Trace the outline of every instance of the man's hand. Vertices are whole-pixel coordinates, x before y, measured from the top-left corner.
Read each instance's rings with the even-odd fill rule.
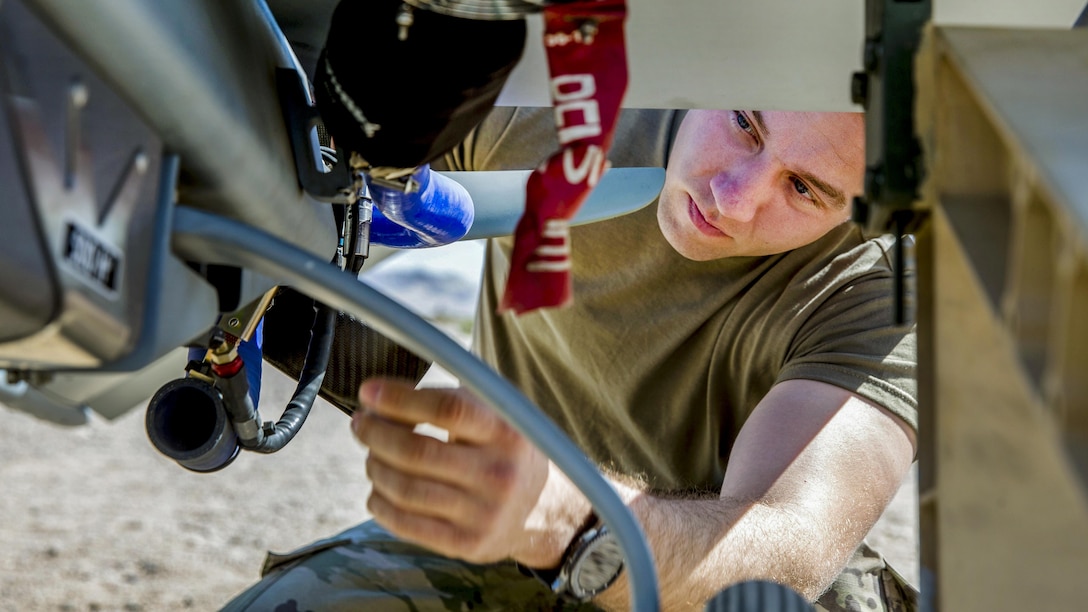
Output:
[[[353,415],[352,428],[360,442],[369,447],[367,469],[373,488],[367,507],[377,521],[394,534],[445,555],[483,564],[512,557],[531,566],[546,566],[556,561],[562,552],[562,535],[547,533],[547,516],[554,513],[555,500],[539,504],[549,479],[549,461],[534,445],[467,391],[456,389],[416,389],[409,383],[388,379],[371,379],[362,384],[359,394],[361,408]],[[414,431],[416,425],[429,423],[450,433],[447,442]],[[564,481],[562,474],[552,468],[552,481]]]

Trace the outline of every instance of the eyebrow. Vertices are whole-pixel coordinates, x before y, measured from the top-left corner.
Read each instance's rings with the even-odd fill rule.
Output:
[[[798,176],[829,196],[832,206],[839,211],[845,208],[846,202],[844,194],[838,189],[816,177],[810,173],[802,171],[797,173]]]
[[[844,194],[838,189],[808,172],[801,171],[796,173],[798,176],[818,189],[828,196],[831,201],[831,205],[838,210],[844,209],[846,205],[846,200]],[[752,115],[754,120],[757,124],[765,137],[770,135],[770,131],[765,122],[761,111],[752,111]]]
[[[761,132],[766,136],[769,136],[770,132],[766,125],[761,112],[757,110],[752,112],[753,118],[759,127]]]

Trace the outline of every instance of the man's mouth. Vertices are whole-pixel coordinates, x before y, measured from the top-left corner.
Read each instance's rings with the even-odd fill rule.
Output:
[[[688,213],[693,225],[703,234],[710,237],[719,237],[728,236],[724,232],[708,222],[694,201],[689,197]]]

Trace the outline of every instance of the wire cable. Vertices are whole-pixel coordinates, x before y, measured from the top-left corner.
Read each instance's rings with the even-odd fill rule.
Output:
[[[334,335],[337,312],[321,304],[315,304],[315,317],[305,360],[295,391],[272,431],[267,433],[259,445],[246,449],[262,453],[271,453],[280,450],[295,437],[307,418],[321,389],[329,362]]]

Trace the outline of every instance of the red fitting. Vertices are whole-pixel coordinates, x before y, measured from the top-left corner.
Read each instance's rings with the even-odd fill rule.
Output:
[[[212,363],[211,368],[214,374],[220,378],[226,378],[234,376],[241,370],[244,365],[244,363],[241,357],[236,357],[232,360],[223,364]]]

